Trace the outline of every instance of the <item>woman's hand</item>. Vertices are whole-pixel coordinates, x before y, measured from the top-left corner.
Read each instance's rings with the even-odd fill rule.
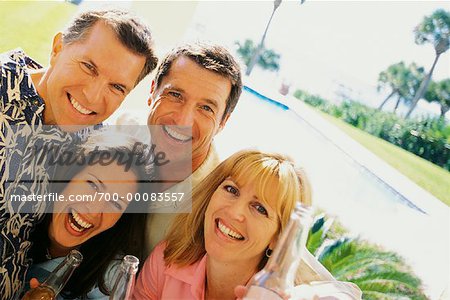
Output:
[[[247,294],[247,290],[248,290],[246,286],[238,285],[240,286],[235,287],[234,292],[237,300],[242,300],[245,296]],[[283,300],[288,300],[290,299],[290,295],[287,294],[287,293],[283,293],[280,295]]]
[[[244,286],[240,285],[236,287],[235,286],[234,292],[237,300],[242,300],[244,296],[245,296],[247,292],[247,288]]]
[[[294,287],[287,292],[291,295],[291,299],[296,300],[308,300],[312,299],[317,300],[362,300],[362,294],[359,288],[355,284],[346,282],[332,281],[319,281],[317,282],[313,282],[309,284],[302,284]]]
[[[33,289],[39,286],[40,284],[40,283],[36,278],[32,278],[30,281],[30,288]]]
[[[346,295],[342,295],[342,298],[335,295],[320,295],[319,291],[320,287],[313,287],[309,285],[298,285],[291,289],[289,294],[286,292],[281,295],[282,299],[286,300],[290,299],[291,300],[344,300],[350,300],[350,298],[344,297]],[[240,286],[235,287],[234,292],[237,300],[242,300],[246,295],[248,290],[246,286],[238,285]]]

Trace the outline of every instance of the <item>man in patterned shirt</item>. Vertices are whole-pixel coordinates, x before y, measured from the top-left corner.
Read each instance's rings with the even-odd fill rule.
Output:
[[[85,12],[76,17],[64,32],[56,34],[53,41],[49,67],[45,69],[28,57],[20,49],[0,55],[0,264],[0,299],[12,299],[17,297],[21,289],[29,263],[27,253],[30,248],[29,235],[35,225],[42,219],[44,203],[39,203],[29,212],[19,214],[11,211],[7,186],[13,179],[14,193],[18,190],[25,193],[43,194],[47,191],[48,175],[42,166],[23,164],[23,140],[42,146],[49,142],[66,143],[72,140],[76,135],[62,131],[55,127],[37,135],[29,134],[30,130],[34,133],[42,131],[43,125],[72,125],[61,129],[68,131],[76,131],[89,125],[99,124],[113,113],[136,84],[156,67],[157,60],[153,52],[152,38],[149,28],[138,19],[123,11],[110,9]],[[11,148],[11,144],[19,146]]]

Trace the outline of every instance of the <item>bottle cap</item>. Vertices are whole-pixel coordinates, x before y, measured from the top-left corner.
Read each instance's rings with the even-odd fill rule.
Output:
[[[69,254],[67,255],[67,259],[70,261],[73,266],[79,266],[83,259],[83,255],[77,250],[71,250]]]
[[[128,272],[134,274],[137,272],[139,264],[139,259],[136,257],[132,255],[127,255],[123,258],[122,263],[122,265],[125,269]]]

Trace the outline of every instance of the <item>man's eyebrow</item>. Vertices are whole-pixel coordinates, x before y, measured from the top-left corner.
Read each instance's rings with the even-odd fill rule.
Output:
[[[207,98],[203,100],[216,108],[218,108],[218,105],[216,100]]]
[[[123,83],[115,82],[110,83],[112,84],[116,84],[120,86],[125,90],[126,90],[127,93],[131,91],[132,88],[131,88],[125,84]],[[91,64],[95,69],[98,74],[99,70],[98,72],[98,66],[92,61],[93,60],[89,58],[85,58],[89,64]]]
[[[110,83],[115,85],[116,84],[123,88],[128,94],[131,90],[132,89],[127,86],[127,85],[120,83]]]
[[[168,90],[172,90],[182,93],[186,92],[183,89],[172,84],[168,84],[162,87],[163,92],[165,92]],[[202,100],[213,106],[217,109],[218,107],[218,101],[209,98],[205,98]]]
[[[174,90],[178,92],[184,93],[185,91],[183,89],[173,85],[174,84],[168,84],[164,86],[163,87],[163,91],[172,90]]]

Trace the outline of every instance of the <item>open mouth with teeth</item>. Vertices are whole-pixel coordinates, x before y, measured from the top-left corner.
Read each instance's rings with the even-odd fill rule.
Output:
[[[219,219],[216,219],[215,221],[217,229],[223,234],[228,237],[235,240],[239,240],[241,241],[245,239],[242,235],[236,232],[222,223]]]
[[[83,219],[81,215],[80,215],[74,210],[72,208],[68,214],[68,224],[72,230],[81,235],[94,226],[94,225]]]
[[[88,109],[83,106],[72,97],[73,96],[67,93],[67,96],[69,100],[72,105],[72,107],[80,113],[84,115],[93,115],[97,113]]]
[[[177,131],[176,131],[169,126],[165,125],[162,126],[164,127],[162,127],[165,133],[170,137],[178,142],[182,142],[183,143],[188,142],[192,140],[192,136],[181,133]]]

